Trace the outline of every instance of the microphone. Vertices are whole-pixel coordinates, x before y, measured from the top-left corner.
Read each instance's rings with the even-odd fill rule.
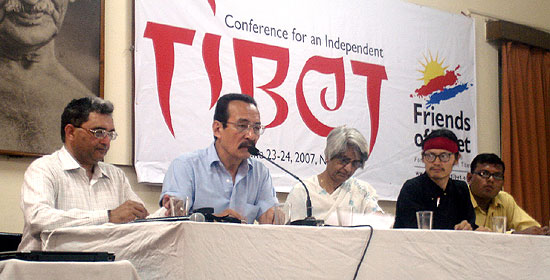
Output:
[[[198,222],[205,222],[205,217],[202,213],[198,212],[194,213],[189,216],[189,220],[191,221]]]
[[[312,209],[310,195],[308,189],[302,180],[298,177],[275,162],[268,158],[262,155],[258,149],[254,146],[249,146],[248,151],[251,155],[258,156],[268,161],[290,175],[301,183],[304,188],[306,192],[306,214],[307,212],[306,219],[293,221],[289,224],[294,225],[302,225],[317,226],[318,222],[312,215]]]

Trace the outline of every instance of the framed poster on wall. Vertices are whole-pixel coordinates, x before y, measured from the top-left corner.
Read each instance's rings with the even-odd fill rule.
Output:
[[[60,135],[60,120],[64,107],[73,99],[91,95],[102,96],[103,72],[103,58],[104,0],[48,0],[32,1],[10,0],[1,2],[0,7],[4,17],[0,17],[0,104],[0,127],[3,136],[0,142],[0,153],[4,154],[36,156],[53,152],[63,145]]]

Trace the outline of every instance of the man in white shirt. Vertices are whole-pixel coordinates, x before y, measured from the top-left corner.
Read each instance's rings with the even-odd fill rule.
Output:
[[[133,191],[123,171],[115,166],[101,162],[108,150],[111,142],[117,136],[112,118],[113,104],[96,97],[87,97],[71,101],[66,107],[61,118],[61,136],[64,146],[52,154],[44,156],[34,161],[25,172],[21,193],[21,205],[25,221],[22,240],[18,250],[41,250],[40,235],[42,231],[65,227],[110,223],[125,223],[140,218],[145,218],[148,214],[141,200]]]

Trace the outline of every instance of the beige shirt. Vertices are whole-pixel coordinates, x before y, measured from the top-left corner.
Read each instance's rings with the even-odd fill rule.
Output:
[[[512,196],[504,191],[500,191],[490,203],[488,211],[486,212],[479,207],[470,190],[470,195],[476,216],[476,223],[478,226],[482,226],[492,229],[492,217],[497,216],[507,216],[507,231],[513,229],[517,231],[520,231],[533,226],[537,226],[540,227],[540,224],[531,217],[522,209],[517,204]]]
[[[107,210],[114,209],[126,201],[131,200],[143,203],[139,197],[132,190],[128,180],[122,170],[112,165],[100,162],[94,167],[94,172],[91,180],[87,177],[86,172],[64,147],[52,154],[44,156],[34,161],[25,172],[21,193],[21,206],[24,216],[24,225],[22,241],[18,250],[41,250],[41,244],[40,235],[42,231],[66,227],[103,224],[108,222],[108,215]]]

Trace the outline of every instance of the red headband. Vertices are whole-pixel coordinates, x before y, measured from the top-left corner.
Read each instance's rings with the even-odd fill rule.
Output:
[[[423,150],[425,151],[431,149],[443,149],[448,151],[452,153],[457,153],[458,151],[458,146],[455,142],[448,138],[439,136],[441,137],[437,137],[427,140],[424,144]]]

